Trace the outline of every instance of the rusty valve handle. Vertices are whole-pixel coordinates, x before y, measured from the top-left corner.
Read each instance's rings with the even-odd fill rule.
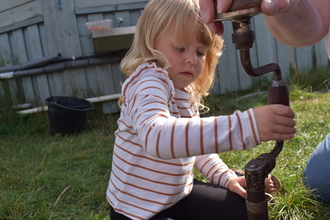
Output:
[[[224,13],[217,13],[216,16],[215,20],[229,20],[236,19],[242,17],[250,16],[251,17],[260,13],[261,13],[261,4],[262,0],[233,0],[233,1],[229,9]],[[217,4],[216,7],[217,9]]]
[[[252,8],[256,7],[260,7],[262,0],[234,0],[231,5],[227,12],[237,11],[239,10]]]

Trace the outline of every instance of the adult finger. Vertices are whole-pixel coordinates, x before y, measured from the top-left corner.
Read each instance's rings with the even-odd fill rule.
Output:
[[[200,8],[201,17],[203,21],[207,24],[211,24],[213,21],[215,17],[215,14],[216,8],[214,0],[199,0]]]
[[[263,0],[261,6],[262,12],[266,15],[272,15],[286,13],[291,10],[295,8],[299,1],[300,0]]]

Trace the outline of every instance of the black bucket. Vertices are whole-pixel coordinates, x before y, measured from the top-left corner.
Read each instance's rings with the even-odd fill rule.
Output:
[[[52,96],[48,98],[47,97],[46,101],[48,108],[48,117],[50,128],[50,135],[53,136],[57,134],[62,134],[63,136],[77,133],[83,130],[85,122],[87,112],[94,109],[91,103],[87,100],[79,98],[60,96]]]

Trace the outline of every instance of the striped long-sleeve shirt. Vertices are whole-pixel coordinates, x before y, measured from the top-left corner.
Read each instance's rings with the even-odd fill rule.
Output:
[[[125,82],[122,87],[123,103],[117,129],[114,150],[111,175],[107,192],[107,200],[116,211],[125,215],[132,219],[149,219],[153,216],[176,203],[189,194],[193,186],[193,170],[194,166],[214,184],[226,187],[230,181],[235,175],[219,157],[217,153],[233,150],[244,150],[260,144],[260,140],[254,115],[251,109],[244,112],[235,111],[234,115],[202,118],[199,117],[198,106],[190,101],[188,93],[174,88],[172,81],[168,78],[168,73],[154,64],[142,64],[137,69]]]

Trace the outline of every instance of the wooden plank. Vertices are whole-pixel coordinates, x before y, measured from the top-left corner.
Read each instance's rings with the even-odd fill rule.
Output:
[[[9,0],[11,1],[2,0],[1,3],[0,13],[7,10],[12,9],[12,8],[20,6],[35,0]]]
[[[41,37],[40,37],[42,45],[43,52],[44,56],[45,54],[47,55],[51,54],[48,49],[48,43],[45,31],[45,26],[43,23],[39,25],[39,33]],[[56,94],[55,91],[56,91],[54,75],[52,74],[46,74],[47,79],[48,83],[48,87],[50,95],[51,96],[55,95]]]
[[[89,91],[92,92],[91,96],[95,96],[111,94],[115,94],[114,87],[111,85],[115,82],[118,82],[118,78],[113,78],[111,65],[101,65],[103,66],[85,68],[86,70],[86,76],[88,84]],[[103,113],[106,114],[118,112],[117,101],[113,99],[113,101],[102,102]],[[106,15],[98,14],[91,14],[87,16],[87,21],[92,21],[106,19],[110,19],[114,20],[114,13],[107,13]],[[89,40],[88,44],[85,43],[84,50],[93,50],[91,43],[90,45],[91,40],[81,36],[83,34],[87,33],[80,31],[80,35],[80,39],[84,41]],[[78,23],[83,22],[85,23],[86,21],[78,16]],[[81,24],[78,25],[81,26]]]
[[[0,27],[0,34],[3,33],[11,31],[17,29],[32,25],[43,22],[43,16],[37,16],[23,21],[14,23],[10,25],[2,27]]]
[[[76,7],[75,12],[77,15],[82,14],[102,13],[109,12],[122,11],[131,10],[135,10],[143,8],[146,6],[146,3],[135,3],[131,4],[127,4],[111,5],[97,7],[83,8],[77,8]]]
[[[77,56],[81,56],[81,50],[79,40],[79,35],[77,26],[77,22],[75,14],[73,12],[74,7],[73,2],[73,0],[65,0],[67,1],[62,1],[62,10],[55,10],[57,11],[57,15],[56,19],[58,20],[57,25],[57,29],[60,33],[61,39],[59,39],[63,53],[63,56],[66,57]]]
[[[92,67],[87,69],[86,73],[86,77],[89,84],[89,88],[92,89],[93,93],[97,95],[97,96],[102,95],[115,94],[115,90],[113,86],[112,86],[114,82],[118,82],[118,78],[113,78],[112,65],[100,65],[102,66]],[[112,113],[118,111],[118,109],[116,105],[116,101],[108,101],[103,103],[102,102],[102,106],[104,114]],[[100,14],[91,14],[87,16],[88,20],[89,21],[93,21],[105,19],[103,15],[104,14],[98,13]]]
[[[42,15],[42,9],[40,3],[40,1],[31,1],[26,4],[24,4],[19,7],[13,8],[10,10],[4,11],[0,13],[0,18],[1,24],[0,22],[0,27],[4,27],[10,25],[30,19],[34,17],[37,17]]]
[[[220,68],[219,64],[218,64],[215,71],[215,78],[213,86],[210,90],[210,92],[209,90],[210,94],[217,95],[215,94],[220,94],[220,90],[219,77],[219,68]]]
[[[56,19],[61,16],[59,15],[58,17],[57,13],[58,10],[56,2],[53,0],[50,0],[46,1],[41,1],[42,8],[44,12],[44,30],[45,36],[44,36],[46,43],[47,41],[46,49],[50,55],[51,54],[57,52],[62,52],[61,47],[61,34],[58,30],[58,26],[60,25],[60,19]]]
[[[22,64],[28,61],[27,53],[23,31],[22,29],[19,29],[12,32],[12,39],[9,40],[11,41],[12,55],[13,57],[17,58],[17,63],[15,64]],[[13,95],[14,94],[16,93],[16,98],[13,96],[13,104],[19,104],[18,102],[24,100],[18,100],[21,99],[20,94],[17,93],[21,90],[18,86],[21,80],[23,88],[25,88],[24,93],[25,97],[25,101],[30,101],[35,99],[31,77],[24,77],[20,79],[14,79],[17,80],[16,85],[12,84],[13,87],[11,91]]]
[[[113,79],[113,73],[111,67],[113,65],[103,65],[97,67],[98,75],[98,85],[102,85],[100,89],[101,89],[104,94],[115,94],[115,90],[113,86],[112,86],[116,80],[117,79]],[[104,114],[115,113],[113,112],[118,112],[118,110],[115,104],[116,104],[114,100],[110,100],[112,101],[107,101],[102,103],[102,109]]]
[[[26,35],[27,37],[27,48],[30,60],[34,60],[43,57],[42,44],[40,37],[38,25],[28,26]],[[50,92],[47,77],[45,74],[41,74],[43,75],[38,75],[34,77],[32,77],[34,87],[35,95],[35,102],[37,106],[39,106],[43,104],[45,104],[45,99],[49,97],[50,96]],[[27,100],[29,102],[33,102],[28,100]]]
[[[92,97],[104,95],[113,94],[106,90],[110,87],[112,82],[108,80],[104,79],[104,76],[111,76],[111,69],[109,71],[110,65],[104,65],[106,66],[93,67],[89,67],[85,68],[85,72],[87,84],[88,89],[86,95],[88,97]],[[106,17],[101,14],[95,14],[86,16],[82,15],[77,16],[77,20],[80,39],[82,51],[83,55],[89,55],[93,53],[92,37],[91,32],[87,29],[86,22],[91,21],[106,19],[113,19],[113,12],[111,18],[110,16]],[[112,106],[111,102],[105,102],[109,104],[102,103],[104,110],[104,114],[111,113],[111,110],[106,110]]]
[[[100,91],[102,91],[101,95],[104,95],[115,94],[115,89],[113,85],[116,80],[117,79],[113,79],[113,73],[111,67],[111,65],[101,65],[96,67],[97,73],[97,84],[99,87]]]
[[[310,47],[296,48],[296,59],[297,67],[300,73],[302,73],[312,66],[313,62],[313,48],[311,45]]]
[[[63,15],[58,15],[59,11],[58,5],[58,1],[52,0],[46,1],[41,1],[41,5],[44,13],[44,31],[45,35],[44,36],[45,42],[47,42],[45,50],[49,53],[44,55],[47,55],[59,52],[63,54],[62,46],[61,44],[62,34],[57,27],[61,24],[61,16]],[[69,94],[69,90],[68,85],[65,80],[65,76],[62,71],[58,73],[52,73],[48,74],[48,77],[51,90],[51,96],[57,96],[67,94]]]
[[[8,96],[5,95],[4,80],[0,80],[0,99],[4,99],[3,98]]]
[[[62,1],[62,9],[58,11],[58,15],[56,16],[61,16],[60,24],[57,29],[61,32],[62,36],[61,42],[63,54],[64,57],[78,57],[82,55],[79,39],[79,35],[76,16],[73,12],[74,10],[74,0],[68,0],[66,1]],[[78,69],[72,69],[64,71],[66,79],[65,83],[69,84],[68,85],[69,91],[66,95],[70,95],[77,96],[83,98],[86,92],[87,86],[84,69],[80,68]]]
[[[107,71],[111,71],[106,75],[108,81],[109,89],[109,94],[114,94],[121,93],[121,86],[125,79],[125,77],[123,73],[122,74],[119,68],[119,64],[114,64],[105,66],[107,69]],[[120,109],[118,105],[118,100],[112,100],[101,104],[102,105],[103,113],[106,114],[118,112],[120,111]]]
[[[254,18],[255,42],[254,46],[257,47],[258,53],[258,65],[261,66],[271,63],[276,62],[275,57],[276,59],[275,41],[268,31],[264,19],[260,16],[255,16]],[[269,81],[271,79],[273,74],[272,73],[268,73],[266,74],[265,74],[260,78],[261,80],[266,77]]]
[[[94,53],[92,41],[92,34],[88,29],[86,25],[86,22],[88,22],[87,18],[88,17],[84,15],[81,15],[77,16],[77,22],[79,35],[80,43],[82,54],[84,56],[90,55]]]
[[[49,48],[48,47],[49,52],[54,53],[61,51],[63,56],[64,57],[81,56],[81,52],[79,40],[79,36],[76,17],[73,11],[74,9],[73,0],[62,1],[62,9],[58,9],[58,0],[50,0],[46,1],[42,1],[42,7],[44,11],[44,20],[46,37],[48,42]]]
[[[97,73],[97,71],[95,68],[95,66],[92,67],[85,67],[84,70],[85,68],[86,81],[87,85],[86,96],[89,97],[94,97],[104,95],[103,93],[102,95],[98,88],[96,77]]]
[[[223,22],[223,23],[225,30],[225,32],[223,36],[224,40],[224,49],[222,57],[220,59],[218,66],[218,73],[217,78],[219,89],[220,94],[223,94],[231,91],[235,91],[239,89],[239,77],[238,62],[236,53],[236,49],[232,43],[231,32],[232,34],[232,26],[231,22],[227,21]]]
[[[327,67],[329,59],[326,50],[325,43],[324,39],[315,45],[316,57],[316,63],[317,67],[323,67],[323,68]]]
[[[81,51],[76,17],[74,13],[74,5],[73,0],[62,1],[62,9],[58,8],[58,0],[51,0],[47,1],[42,1],[42,7],[44,11],[44,15],[46,39],[48,42],[48,50],[50,53],[61,52],[63,57],[78,57],[82,55]],[[84,70],[80,68],[81,69],[69,70],[58,73],[53,73],[55,90],[53,95],[66,95],[70,96],[74,93],[82,97],[86,93],[87,87]]]
[[[8,80],[4,82],[6,83],[8,87],[6,88],[8,88],[6,92],[6,95],[9,94],[11,98],[12,103],[13,105],[18,104],[19,91],[18,85],[16,79],[8,79]]]
[[[32,104],[32,106],[36,106],[37,103],[36,102],[37,97],[35,93],[35,82],[34,77],[26,76],[22,77],[20,77],[20,80],[22,80],[22,89],[24,93],[25,97],[25,102]],[[30,38],[27,28],[23,28],[25,29],[21,29],[23,34],[23,38],[24,42],[17,50],[24,53],[24,55],[23,62],[18,62],[21,64],[25,63],[32,60],[29,49],[31,49],[29,44]],[[24,44],[24,48],[23,50],[21,49]]]
[[[111,65],[112,71],[112,75],[113,79],[112,79],[114,91],[114,94],[121,93],[122,85],[126,79],[126,77],[120,70],[120,63]]]
[[[57,18],[59,21],[57,29],[61,34],[62,39],[60,39],[62,53],[64,57],[78,57],[82,55],[81,50],[79,39],[79,34],[78,30],[76,17],[74,13],[73,14],[74,8],[74,0],[67,0],[62,2],[62,9],[57,11]],[[67,93],[64,95],[72,95],[82,97],[85,95],[87,87],[86,79],[84,70],[81,68],[76,69],[71,69],[64,72],[67,85],[68,89]]]
[[[16,98],[16,93],[14,94],[11,93],[11,91],[10,87],[14,87],[10,84],[14,84],[12,85],[16,86],[16,84],[15,80],[9,79],[4,79],[0,80],[0,97],[2,102],[3,100],[3,104],[8,105],[13,105],[12,98],[13,94]],[[1,108],[1,105],[0,106]],[[1,104],[1,102],[0,103]]]
[[[294,49],[278,41],[276,42],[277,48],[277,54],[278,64],[281,70],[282,76],[282,77],[285,81],[289,80],[290,76],[290,66],[293,66],[295,62],[295,60]]]
[[[39,33],[42,47],[42,50],[44,55],[47,54],[47,55],[51,53],[48,51],[48,47],[47,46],[49,42],[46,39],[45,27],[44,23],[39,23],[41,24],[38,24]]]
[[[150,0],[110,0],[112,1],[106,0],[91,1],[81,0],[76,0],[74,1],[76,9],[77,8],[91,8],[115,5],[119,5],[132,4],[145,3],[145,4]]]
[[[113,76],[116,72],[112,68],[113,65],[103,65],[101,66],[86,68],[86,77],[89,85],[89,89],[92,90],[93,94],[96,94],[96,96],[101,95],[115,94],[116,92],[115,87],[112,85],[118,83],[118,76]],[[113,113],[118,111],[117,101],[108,101],[103,103],[102,102],[102,106],[104,114]],[[87,21],[93,21],[100,20],[108,18],[114,20],[115,18],[114,13],[107,13],[106,15],[99,13],[97,14],[91,14],[87,16]],[[87,48],[92,49],[90,44]],[[123,14],[119,14],[120,17]],[[117,92],[120,93],[121,91]],[[124,14],[127,15],[127,13]]]
[[[65,94],[66,95],[83,98],[85,98],[87,87],[84,69],[82,68],[78,68],[76,69],[70,69],[65,71],[65,75],[69,88],[69,93]]]
[[[103,87],[102,78],[102,73],[98,67],[88,67],[90,68],[86,68],[86,77],[88,84],[88,89],[92,94],[91,93],[92,96],[107,95],[107,94],[103,92],[101,88]],[[88,22],[100,20],[104,19],[103,18],[103,14],[101,13],[97,13],[99,14],[91,14],[87,16],[87,18]],[[87,45],[85,45],[88,50],[93,50],[92,44],[91,46],[90,43],[87,47]],[[102,82],[101,83],[99,86],[98,82]]]
[[[5,34],[0,34],[0,66],[11,66],[13,61],[11,55],[11,50],[10,45],[9,38],[7,33],[3,33]],[[8,88],[8,80],[0,80],[0,96],[10,98],[11,96],[10,92]]]
[[[7,33],[2,33],[4,34],[0,34],[0,55],[1,63],[3,66],[8,65],[8,63],[12,65],[13,59],[12,61],[12,56],[11,51],[9,38]]]
[[[136,26],[137,22],[141,15],[140,10],[133,10],[135,11],[130,11],[130,22],[132,26]]]

